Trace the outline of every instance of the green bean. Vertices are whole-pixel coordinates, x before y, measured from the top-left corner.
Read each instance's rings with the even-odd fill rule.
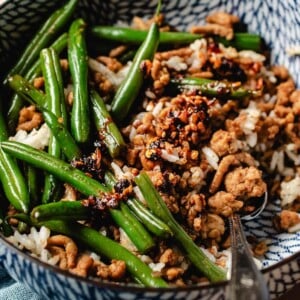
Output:
[[[153,248],[155,244],[151,236],[143,226],[135,217],[131,212],[125,203],[121,202],[120,205],[121,210],[115,209],[110,209],[110,213],[113,219],[117,224],[117,225],[123,229],[128,236],[132,242],[137,248],[139,252],[143,253],[147,252],[152,248]]]
[[[110,190],[106,187],[96,180],[91,178],[81,171],[60,159],[54,157],[43,151],[38,150],[30,146],[16,142],[9,141],[0,143],[0,148],[11,155],[36,167],[40,169],[50,173],[54,175],[61,180],[70,184],[75,187],[78,191],[87,196],[92,195],[97,197],[101,197],[104,193],[108,193]]]
[[[122,43],[140,44],[144,41],[147,34],[147,31],[130,28],[113,26],[100,26],[98,25],[91,28],[91,32],[93,36],[103,39],[110,40]],[[223,44],[226,46],[231,46],[239,50],[244,50],[244,49],[256,51],[261,51],[262,47],[262,41],[261,37],[255,34],[247,33],[235,33],[233,40],[227,40],[224,38],[218,36],[214,36],[214,39],[218,42]],[[160,44],[188,44],[193,42],[204,37],[204,35],[191,33],[187,32],[160,32],[160,36],[159,41]]]
[[[25,170],[26,177],[28,189],[29,196],[31,200],[33,206],[38,204],[40,195],[39,184],[39,176],[38,171],[36,168],[26,164],[24,168]]]
[[[47,107],[55,116],[58,119],[62,118],[62,113],[61,111],[62,103],[65,103],[63,85],[62,74],[61,74],[59,58],[54,50],[50,48],[46,48],[41,51],[40,56],[41,66],[45,84],[45,91],[47,99]],[[47,203],[53,200],[52,195],[53,197],[54,192],[58,187],[60,183],[52,174],[46,174],[45,179],[43,192],[42,199],[42,203]],[[56,137],[52,133],[50,137],[48,148],[48,153],[58,158],[61,157],[61,150],[60,145]]]
[[[92,104],[92,109],[94,118],[94,122],[96,127],[98,131],[99,136],[104,142],[112,158],[119,156],[121,150],[125,147],[125,143],[121,133],[116,125],[113,121],[109,113],[106,108],[105,104],[103,100],[100,96],[95,90],[90,90],[90,97]]]
[[[107,187],[111,190],[113,189],[116,182],[117,182],[114,176],[110,171],[106,171],[104,175],[104,181]]]
[[[10,134],[14,134],[18,120],[19,115],[19,111],[20,111],[24,104],[23,100],[18,94],[14,94],[11,101],[8,111],[7,116],[8,130]],[[40,60],[39,58],[26,73],[25,75],[24,73],[24,78],[28,80],[31,83],[37,77],[41,75],[41,71]],[[64,33],[56,39],[50,47],[54,49],[58,54],[62,52],[66,47],[68,39],[68,33]]]
[[[17,229],[20,233],[24,233],[28,231],[28,224],[26,222],[20,221],[19,221],[17,225]]]
[[[32,104],[36,105],[39,110],[42,111],[44,119],[47,124],[58,141],[65,156],[70,160],[77,158],[81,156],[81,152],[79,148],[71,135],[63,123],[60,118],[56,117],[51,111],[44,107],[47,101],[47,98],[45,94],[35,88],[27,81],[19,75],[14,75],[9,79],[9,83],[10,87],[27,101]]]
[[[218,97],[223,97],[236,99],[240,99],[244,98],[248,96],[257,96],[261,95],[261,91],[257,90],[253,90],[236,87],[234,83],[229,82],[225,81],[213,80],[204,78],[189,77],[185,78],[171,79],[168,87],[171,93],[172,90],[180,91],[189,90],[187,91],[193,90],[198,91],[202,94],[207,96]]]
[[[125,202],[128,207],[136,216],[139,221],[151,232],[157,236],[162,237],[168,237],[173,234],[172,233],[169,227],[162,221],[158,218],[148,209],[141,203],[137,199],[131,198],[133,199],[129,199]],[[112,173],[108,171],[106,171],[104,177],[105,184],[112,190],[117,181]]]
[[[133,60],[135,55],[136,55],[137,49],[131,49],[129,50],[119,57],[118,60],[123,64],[125,64],[129,61]]]
[[[156,235],[156,236],[166,238],[172,235],[172,232],[167,224],[162,221],[158,218],[142,204],[139,200],[133,199],[129,199],[125,202],[128,206],[149,231]]]
[[[224,271],[212,262],[203,252],[200,247],[196,245],[190,237],[184,230],[177,222],[172,215],[164,201],[162,199],[152,183],[146,172],[142,171],[135,179],[136,183],[140,189],[148,205],[152,212],[167,224],[170,228],[173,233],[174,238],[177,240],[185,251],[187,256],[194,266],[204,274],[210,281],[215,282],[227,279]]]
[[[41,27],[23,52],[21,56],[15,65],[10,71],[4,83],[6,83],[8,78],[12,75],[17,74],[24,75],[29,69],[37,59],[39,55],[41,50],[49,45],[49,44],[58,34],[65,26],[69,21],[73,15],[78,2],[78,0],[71,0],[60,8],[54,11]]]
[[[142,86],[144,77],[143,72],[141,69],[141,63],[145,60],[152,60],[157,49],[159,42],[159,35],[160,35],[158,26],[155,22],[152,23],[148,32],[143,42],[139,48],[136,54],[128,72],[128,76],[124,79],[117,91],[115,95],[111,104],[112,115],[114,119],[119,122],[123,121],[125,119],[138,95]],[[159,4],[156,14],[157,14],[160,8]]]
[[[43,107],[38,106],[38,109],[42,111],[44,119],[48,126],[51,130],[54,136],[55,136],[59,143],[63,153],[69,161],[81,157],[81,151],[80,149],[69,132],[66,128],[66,126],[52,113],[50,111]]]
[[[27,213],[17,213],[15,214],[6,216],[5,219],[7,221],[8,221],[13,218],[13,219],[17,219],[20,222],[26,223],[28,225],[32,226],[36,226],[38,225],[36,221],[30,217]]]
[[[77,142],[84,143],[88,141],[90,130],[90,118],[89,114],[88,91],[88,58],[84,33],[86,25],[82,19],[76,19],[71,25],[69,31],[68,57],[71,76],[73,83],[73,101],[71,117],[71,132]]]
[[[122,228],[139,251],[143,253],[146,252],[154,246],[154,243],[152,238],[142,224],[132,213],[127,206],[127,203],[121,202],[120,205],[120,209],[111,209],[109,210],[113,220],[118,226]],[[111,172],[107,171],[105,174],[104,178],[106,186],[112,191],[116,182],[117,182],[114,176]]]
[[[152,269],[143,262],[136,256],[118,243],[104,236],[94,229],[75,222],[67,222],[55,220],[56,221],[51,221],[41,222],[40,225],[44,225],[52,231],[69,236],[84,245],[89,249],[100,255],[112,260],[113,259],[121,260],[125,262],[127,270],[131,275],[145,286],[150,287],[168,287],[167,283],[162,278],[153,275]]]
[[[23,212],[27,212],[30,204],[30,200],[28,195],[28,191],[26,183],[22,173],[17,163],[14,158],[6,153],[0,148],[0,180],[2,184],[5,196],[12,205],[19,211]],[[0,106],[0,142],[7,140],[8,137],[6,125],[2,111]]]
[[[54,219],[61,220],[71,220],[75,221],[82,220],[88,220],[91,215],[91,209],[83,205],[81,201],[72,201],[62,200],[60,201],[51,203],[43,204],[34,207],[30,214],[31,218],[35,219],[38,222]]]
[[[46,95],[41,91],[37,89],[30,83],[26,79],[19,75],[12,75],[8,80],[9,86],[19,95],[25,100],[32,104],[34,103],[36,105],[41,106],[41,107],[46,105],[47,101]]]

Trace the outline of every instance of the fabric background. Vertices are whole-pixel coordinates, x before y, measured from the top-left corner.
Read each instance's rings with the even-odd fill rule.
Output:
[[[20,283],[16,282],[9,276],[4,268],[0,265],[0,299],[3,300],[42,300],[38,295],[31,291],[24,285]]]

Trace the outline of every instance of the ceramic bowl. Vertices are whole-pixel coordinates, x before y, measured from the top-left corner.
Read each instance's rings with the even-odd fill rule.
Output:
[[[163,5],[163,12],[168,22],[179,30],[187,29],[191,24],[204,23],[205,17],[209,12],[222,10],[239,16],[242,21],[247,25],[248,31],[260,34],[272,51],[271,59],[272,63],[285,65],[289,70],[299,89],[300,85],[300,56],[288,56],[287,48],[300,45],[300,7],[297,0],[286,1],[282,0],[275,1],[257,0],[164,0]],[[87,279],[81,278],[45,264],[34,258],[25,254],[0,237],[0,261],[14,279],[22,282],[45,299],[150,299],[158,298],[165,299],[224,299],[224,291],[226,287],[226,282],[199,287],[194,286],[185,288],[162,289],[140,288],[129,286],[106,284]],[[244,224],[247,233],[257,237],[267,239],[269,248],[263,260],[263,273],[268,285],[272,299],[276,298],[300,281],[300,233],[292,234],[277,234],[272,225],[271,219],[274,214],[279,211],[279,203],[274,203],[267,207],[263,214],[256,220]],[[50,1],[42,0],[32,1],[28,0],[18,1],[0,1],[0,76],[2,77],[17,58],[27,41],[38,27],[40,23],[62,1]],[[136,15],[150,17],[155,10],[157,1],[142,0],[138,1],[125,1],[121,0],[101,1],[96,0],[92,1],[81,0],[76,15],[84,18],[91,24],[113,24],[119,21],[129,21]]]

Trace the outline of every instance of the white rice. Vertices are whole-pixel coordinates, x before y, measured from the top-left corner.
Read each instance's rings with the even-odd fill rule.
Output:
[[[156,263],[151,262],[150,264],[149,262],[149,267],[155,272],[161,272],[162,270],[165,266],[165,264],[160,262]]]
[[[266,58],[265,56],[256,52],[252,50],[241,50],[243,51],[239,51],[239,57],[244,58],[250,58],[252,61],[257,62],[264,62]]]
[[[50,252],[46,248],[47,240],[50,236],[50,230],[43,226],[38,231],[35,227],[31,227],[30,233],[26,234],[21,234],[16,230],[13,235],[7,238],[8,242],[9,241],[21,250],[25,249],[29,251],[31,255],[39,258],[43,261],[53,265],[57,263],[59,258],[51,256]]]
[[[130,69],[131,62],[128,62],[120,71],[116,72],[116,73],[112,71],[107,67],[103,64],[94,59],[90,58],[89,57],[88,64],[89,66],[92,70],[100,73],[111,82],[114,88],[117,89],[125,78],[128,73],[129,67]]]
[[[296,200],[300,194],[300,176],[297,175],[295,178],[287,182],[281,182],[281,190],[280,194],[281,202],[281,206],[283,207],[289,204],[292,204],[294,200]]]
[[[285,146],[285,152],[288,157],[293,161],[296,166],[299,166],[300,164],[300,156],[297,152],[297,148],[295,144],[291,143]]]
[[[134,186],[133,189],[134,192],[138,200],[142,202],[142,203],[146,205],[147,203],[145,199],[138,186]]]
[[[204,39],[200,39],[195,41],[189,46],[193,51],[192,55],[187,59],[187,61],[191,68],[199,69],[203,68],[202,67],[206,62],[207,45],[207,41]]]
[[[182,58],[178,56],[172,56],[166,61],[165,62],[166,66],[170,69],[173,69],[179,72],[179,71],[183,71],[187,69],[188,67],[186,63],[184,62],[183,58]]]
[[[241,125],[241,129],[242,129],[246,136],[255,133],[255,127],[261,115],[261,111],[257,108],[256,104],[254,101],[250,101],[248,108],[245,109],[241,111],[241,114],[246,114],[246,118],[245,122]]]
[[[114,162],[112,162],[111,165],[113,172],[117,180],[119,180],[123,178],[124,177],[124,173],[120,167]]]
[[[154,107],[152,111],[152,115],[155,117],[159,117],[158,116],[161,111],[163,107],[163,103],[162,102],[158,102]]]
[[[9,141],[14,141],[29,145],[37,149],[42,150],[47,146],[48,146],[51,132],[46,123],[44,123],[38,130],[34,129],[29,133],[24,130],[20,130],[13,136],[9,137]]]
[[[178,164],[180,165],[185,163],[180,158],[176,150],[174,148],[172,152],[173,153],[168,153],[170,152],[164,149],[161,149],[161,158],[172,163]]]
[[[132,252],[136,252],[138,251],[136,247],[132,242],[128,236],[122,228],[119,228],[120,236],[120,244],[128,250]]]
[[[157,98],[155,93],[149,89],[148,88],[145,92],[146,97],[148,97],[148,98],[153,100]]]
[[[202,152],[203,152],[209,164],[216,170],[218,169],[218,165],[219,159],[218,155],[210,148],[206,146],[202,148]]]

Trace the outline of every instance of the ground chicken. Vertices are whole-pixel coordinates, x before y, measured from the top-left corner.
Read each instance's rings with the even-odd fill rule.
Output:
[[[210,141],[210,146],[215,153],[220,157],[230,154],[236,153],[238,150],[238,144],[234,132],[230,132],[222,130],[217,130],[213,135]]]
[[[286,67],[278,65],[275,65],[274,67],[273,65],[271,69],[275,76],[279,78],[280,80],[284,80],[283,81],[288,79],[289,77],[290,76],[288,71]]]
[[[242,164],[250,166],[255,166],[255,162],[253,157],[249,154],[245,152],[241,152],[234,155],[228,155],[223,158],[219,164],[218,168],[211,183],[210,187],[210,191],[211,193],[215,193],[222,183],[224,178],[225,174],[229,171],[230,167],[236,166],[240,166]]]
[[[21,130],[30,131],[35,128],[37,128],[42,124],[43,120],[42,114],[36,110],[36,106],[32,105],[31,106],[25,107],[20,110],[18,124],[16,131]]]
[[[228,217],[243,207],[243,202],[241,201],[236,200],[234,196],[230,193],[227,193],[223,191],[220,191],[208,199],[208,205],[213,213],[224,216],[224,217]]]
[[[238,16],[237,16],[224,12],[219,11],[217,12],[212,13],[206,17],[206,22],[211,23],[213,23],[230,27],[234,24],[239,22],[240,21]]]
[[[224,37],[228,40],[230,40],[233,38],[234,34],[233,30],[231,27],[227,27],[222,25],[216,24],[207,24],[205,25],[193,26],[189,29],[192,33],[201,34],[208,34],[218,35]]]
[[[173,249],[169,248],[165,250],[159,259],[160,264],[161,263],[163,263],[167,266],[174,266],[178,264],[180,256],[173,250]]]
[[[187,216],[187,221],[190,227],[194,229],[195,231],[199,231],[202,229],[197,226],[195,226],[199,224],[194,220],[198,217],[199,217],[206,204],[205,197],[203,194],[191,193],[187,195],[182,197],[181,202],[181,208],[183,215]]]
[[[279,220],[278,224],[281,230],[287,231],[290,228],[300,223],[300,217],[298,213],[293,211],[286,210],[282,210],[282,211],[279,215]]]
[[[236,197],[244,197],[248,198],[253,197],[259,197],[263,195],[266,191],[266,184],[262,178],[262,172],[256,168],[252,166],[244,168],[239,167],[228,173],[225,177],[224,183],[226,191],[233,194]]]
[[[295,84],[292,79],[291,79],[282,83],[277,86],[277,105],[286,105],[288,102],[289,101],[289,97],[291,94],[295,89]]]
[[[203,216],[202,221],[202,225],[201,232],[202,238],[207,239],[207,238],[215,240],[218,242],[220,241],[225,231],[225,225],[224,221],[220,216],[213,214],[208,213],[208,214]]]
[[[124,261],[118,260],[112,260],[110,265],[105,265],[105,264],[101,262],[97,262],[96,264],[97,272],[97,276],[98,276],[103,279],[119,280],[124,277],[126,270],[126,265]]]

